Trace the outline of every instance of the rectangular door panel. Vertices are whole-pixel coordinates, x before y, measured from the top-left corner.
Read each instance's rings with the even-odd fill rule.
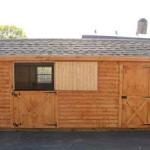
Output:
[[[132,64],[127,64],[123,66],[123,76],[122,82],[123,80],[122,89],[122,127],[131,128],[138,128],[144,126],[148,121],[148,113],[149,111],[147,105],[148,107],[148,103],[147,99],[144,98],[148,96],[149,96],[149,68],[145,67],[145,64],[131,63]]]
[[[131,65],[127,65],[129,66],[124,66],[123,75],[123,95],[134,96],[147,96],[149,92],[149,81],[148,83],[149,79],[149,69],[144,67],[145,66]]]
[[[38,91],[38,92],[30,92],[25,91],[27,92],[16,92],[16,94],[14,97],[14,125],[15,127],[24,128],[48,128],[53,127],[56,125],[55,108],[55,94],[53,93],[46,93]]]

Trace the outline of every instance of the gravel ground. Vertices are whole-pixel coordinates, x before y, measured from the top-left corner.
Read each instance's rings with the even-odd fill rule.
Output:
[[[1,131],[0,134],[0,150],[150,150],[150,131],[130,131],[106,132],[72,132],[48,131],[32,132],[28,131],[24,132],[20,131]]]

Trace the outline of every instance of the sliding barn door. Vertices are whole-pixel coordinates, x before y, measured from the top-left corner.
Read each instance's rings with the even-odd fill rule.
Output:
[[[36,91],[37,92],[31,91],[24,91],[20,92],[16,92],[13,94],[14,100],[14,123],[13,121],[14,127],[23,128],[48,128],[55,127],[56,123],[55,112],[55,94],[53,93],[40,92]]]
[[[149,93],[149,77],[150,77],[149,73],[150,68],[146,67],[146,65],[144,64],[128,64],[123,66],[123,74],[122,79],[123,77],[122,90],[122,127],[131,127],[135,128],[137,127],[141,127],[149,123],[150,123],[150,112]]]

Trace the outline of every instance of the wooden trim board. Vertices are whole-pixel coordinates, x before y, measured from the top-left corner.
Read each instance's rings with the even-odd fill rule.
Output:
[[[122,117],[122,92],[123,84],[122,86],[123,82],[123,64],[120,64],[119,62],[119,121],[118,119],[119,123],[119,127],[121,127]]]
[[[11,61],[24,62],[29,61],[27,62],[32,61],[30,62],[35,61],[124,61],[128,62],[133,61],[131,62],[135,61],[139,61],[150,62],[150,57],[146,56],[140,56],[142,57],[138,56],[70,56],[72,55],[68,56],[43,56],[45,55],[41,56],[34,56],[30,55],[26,56],[21,55],[19,56],[0,56],[0,61]]]

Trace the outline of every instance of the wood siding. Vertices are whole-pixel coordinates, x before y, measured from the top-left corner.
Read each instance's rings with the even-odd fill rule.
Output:
[[[11,100],[12,94],[11,96],[12,90],[11,88],[12,84],[12,78],[11,80],[12,74],[11,75],[12,69],[12,63],[6,62],[2,63],[0,63],[0,127],[11,127],[12,125],[12,98]]]
[[[104,128],[111,127],[118,127],[118,120],[119,114],[118,110],[119,104],[119,86],[118,88],[119,82],[119,67],[118,63],[112,62],[100,62],[98,65],[98,91],[62,91],[58,92],[58,103],[57,107],[58,127],[67,128],[97,128],[106,127]]]
[[[55,66],[55,82],[56,90],[87,90],[97,90],[97,62],[57,62]]]
[[[50,116],[52,118],[52,122],[47,122],[45,118],[47,127],[39,124],[39,126],[33,124],[30,128],[50,128],[54,127],[61,128],[122,128],[150,128],[150,67],[150,63],[144,62],[119,62],[101,61],[97,63],[95,62],[89,62],[92,63],[97,64],[97,85],[92,84],[93,88],[95,85],[96,89],[95,90],[91,89],[86,89],[81,86],[74,86],[69,91],[62,87],[65,90],[57,90],[52,93],[56,96],[55,97],[52,102],[55,106],[54,105],[53,109],[56,105],[56,109],[50,114],[49,109],[45,110],[38,108],[42,111],[40,119],[42,117],[42,113]],[[0,62],[0,128],[14,128],[13,124],[13,120],[15,120],[15,110],[20,109],[23,105],[17,105],[18,109],[12,106],[16,106],[13,100],[12,96],[13,74],[13,66],[14,62],[8,62]],[[45,101],[45,97],[42,98],[39,92],[35,90],[35,96],[33,96],[26,91],[26,100],[21,99],[21,97],[19,101],[28,103],[29,99],[35,101],[37,98],[40,105],[40,98]],[[22,116],[22,120],[26,121],[23,115],[24,115],[22,109],[19,111],[21,112],[18,116]],[[28,122],[21,127],[20,126],[17,128],[29,128]],[[46,108],[50,102],[46,102],[44,107]],[[127,99],[122,98],[122,96],[127,96]],[[46,95],[52,94],[47,91]],[[63,86],[62,84],[67,82],[62,81],[61,86]],[[73,90],[79,87],[80,90]],[[60,71],[64,71],[64,68],[59,70]],[[137,93],[135,90],[135,84],[136,85]],[[57,62],[62,66],[61,62]],[[64,79],[62,76],[58,78]],[[56,83],[56,87],[58,87],[57,82]],[[35,124],[39,122],[36,120]],[[69,62],[63,62],[68,64]],[[81,63],[87,63],[86,61]],[[56,118],[54,117],[56,112]],[[57,72],[58,67],[55,71]],[[85,79],[82,77],[83,81]],[[57,79],[55,77],[55,82]],[[35,102],[32,103],[36,104]]]

